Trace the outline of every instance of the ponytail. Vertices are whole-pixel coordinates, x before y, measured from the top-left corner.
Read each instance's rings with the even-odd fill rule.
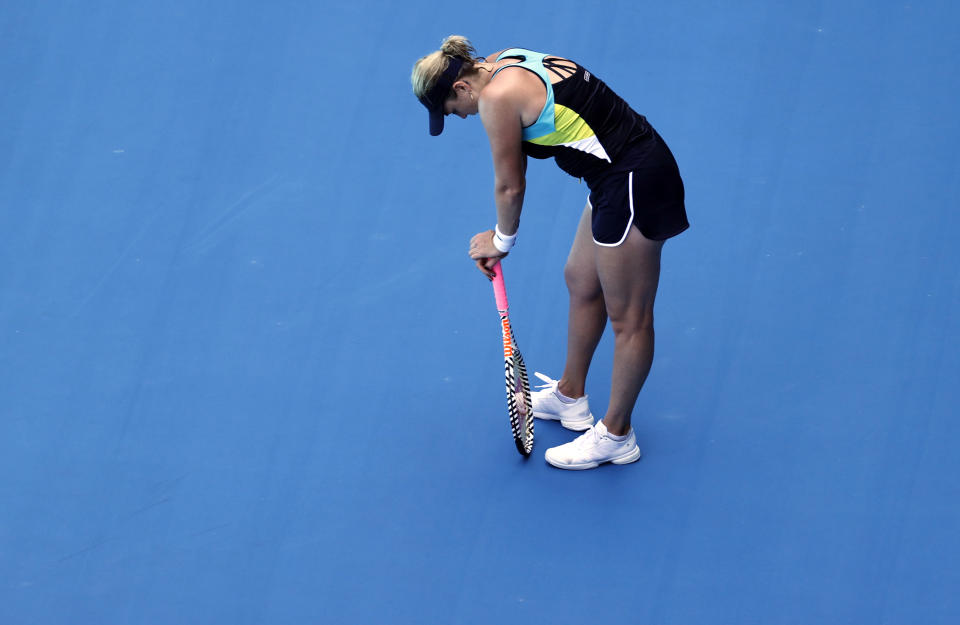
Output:
[[[484,62],[482,58],[477,57],[475,48],[466,37],[458,35],[451,35],[444,39],[439,50],[424,56],[415,63],[411,76],[411,82],[415,96],[421,98],[430,91],[447,68],[453,58],[463,61],[463,65],[456,79],[471,74],[475,71],[474,67],[477,63]]]

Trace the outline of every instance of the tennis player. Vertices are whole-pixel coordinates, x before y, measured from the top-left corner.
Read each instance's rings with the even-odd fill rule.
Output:
[[[684,204],[684,190],[678,167],[670,150],[650,124],[596,76],[570,59],[515,47],[481,58],[466,38],[454,35],[444,40],[440,49],[416,61],[412,75],[413,92],[429,112],[429,132],[435,136],[442,132],[446,115],[465,117],[479,114],[489,139],[495,171],[494,198],[497,214],[496,228],[476,234],[470,241],[469,254],[481,272],[492,278],[491,267],[511,250],[516,241],[525,190],[526,157],[552,158],[563,171],[586,182],[590,192],[564,269],[569,295],[568,341],[565,368],[558,381],[537,372],[545,384],[532,396],[535,417],[560,421],[568,429],[585,432],[572,442],[546,450],[545,460],[562,469],[589,469],[606,462],[625,465],[641,457],[630,421],[634,405],[651,367],[654,350],[654,306],[664,242],[689,227]],[[608,319],[614,331],[615,345],[610,401],[604,418],[595,424],[584,388],[589,366]]]

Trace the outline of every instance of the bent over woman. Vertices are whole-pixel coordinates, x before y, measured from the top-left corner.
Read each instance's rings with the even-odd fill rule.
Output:
[[[412,74],[413,92],[428,110],[430,135],[440,135],[446,116],[453,114],[463,118],[478,114],[489,138],[495,173],[494,198],[497,214],[496,228],[476,234],[470,241],[469,255],[488,278],[496,261],[507,255],[516,241],[525,190],[526,157],[553,158],[561,169],[587,183],[590,191],[564,271],[570,297],[566,363],[559,381],[537,373],[546,384],[532,396],[535,417],[556,420],[568,429],[585,432],[573,441],[545,451],[546,461],[562,469],[589,469],[606,462],[625,465],[641,457],[631,423],[633,407],[651,367],[654,350],[653,312],[664,242],[688,228],[682,179],[671,151],[650,124],[596,76],[570,59],[514,47],[480,58],[466,37],[452,36],[444,40],[440,49],[416,61]],[[608,319],[615,335],[610,401],[605,417],[595,424],[584,388],[589,366]]]

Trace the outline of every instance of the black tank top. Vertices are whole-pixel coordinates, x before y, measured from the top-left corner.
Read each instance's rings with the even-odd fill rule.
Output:
[[[523,59],[517,65],[537,74],[546,84],[548,92],[545,107],[536,123],[524,129],[522,151],[533,158],[544,159],[553,157],[559,167],[572,176],[591,181],[611,172],[630,169],[634,163],[632,145],[652,136],[652,131],[645,117],[632,110],[630,106],[601,80],[575,62],[563,63],[540,53],[514,47],[504,52],[497,59],[514,58]],[[551,85],[547,70],[565,78]]]

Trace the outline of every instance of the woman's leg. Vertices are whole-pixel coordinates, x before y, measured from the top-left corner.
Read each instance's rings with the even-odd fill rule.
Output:
[[[571,398],[579,398],[585,394],[585,381],[592,357],[605,328],[607,315],[603,292],[598,275],[596,260],[596,245],[593,240],[591,226],[591,211],[589,203],[583,212],[564,271],[570,299],[569,306],[567,353],[565,368],[558,386],[559,392]]]
[[[594,246],[597,276],[602,290],[602,298],[614,332],[615,348],[610,400],[604,423],[611,434],[622,435],[629,431],[633,407],[652,365],[654,346],[653,308],[659,280],[661,253],[664,242],[646,239],[635,226],[631,226],[627,239],[617,247]]]

